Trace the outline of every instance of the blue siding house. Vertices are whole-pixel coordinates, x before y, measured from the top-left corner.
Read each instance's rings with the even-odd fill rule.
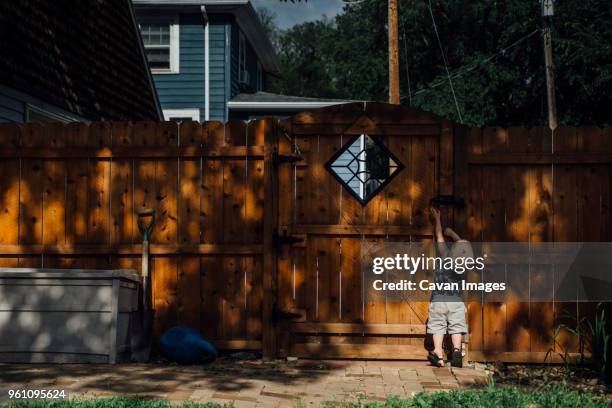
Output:
[[[278,59],[253,7],[248,0],[207,0],[203,1],[181,0],[133,0],[134,5],[143,41],[164,115],[167,120],[191,119],[200,121],[211,120],[227,121],[230,117],[228,101],[242,92],[253,93],[265,90],[267,76],[278,74]]]
[[[226,121],[232,119],[246,120],[269,115],[284,117],[300,111],[348,102],[281,95],[266,92],[269,76],[279,75],[279,63],[274,49],[250,1],[244,0],[133,0],[144,44],[164,115],[166,120],[215,120]]]

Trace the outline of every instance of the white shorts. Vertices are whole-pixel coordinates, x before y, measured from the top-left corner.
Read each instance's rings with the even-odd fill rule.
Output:
[[[427,324],[427,332],[431,334],[450,334],[467,333],[467,327],[465,314],[467,309],[463,302],[454,302],[432,301],[429,306],[429,314]]]

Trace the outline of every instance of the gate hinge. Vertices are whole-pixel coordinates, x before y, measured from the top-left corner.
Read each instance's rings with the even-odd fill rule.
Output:
[[[303,242],[304,239],[301,237],[292,236],[287,234],[287,229],[283,229],[283,233],[282,235],[275,231],[273,238],[273,244],[276,249],[280,249],[281,246],[286,245],[290,245]]]
[[[277,166],[281,164],[290,163],[295,163],[303,160],[303,158],[299,156],[288,155],[284,155],[277,153],[279,152],[274,152],[273,155],[273,162],[275,166]]]

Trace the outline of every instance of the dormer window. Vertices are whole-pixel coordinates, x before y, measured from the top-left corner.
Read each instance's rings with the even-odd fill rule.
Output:
[[[178,24],[164,23],[154,23],[146,23],[140,25],[145,50],[151,71],[154,73],[179,73],[179,28]]]

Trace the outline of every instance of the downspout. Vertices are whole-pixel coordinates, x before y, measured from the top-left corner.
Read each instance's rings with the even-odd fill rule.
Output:
[[[205,74],[204,83],[204,110],[204,120],[209,122],[210,118],[210,67],[209,44],[210,44],[209,37],[209,19],[204,5],[202,5],[201,10],[204,21],[204,76]]]

